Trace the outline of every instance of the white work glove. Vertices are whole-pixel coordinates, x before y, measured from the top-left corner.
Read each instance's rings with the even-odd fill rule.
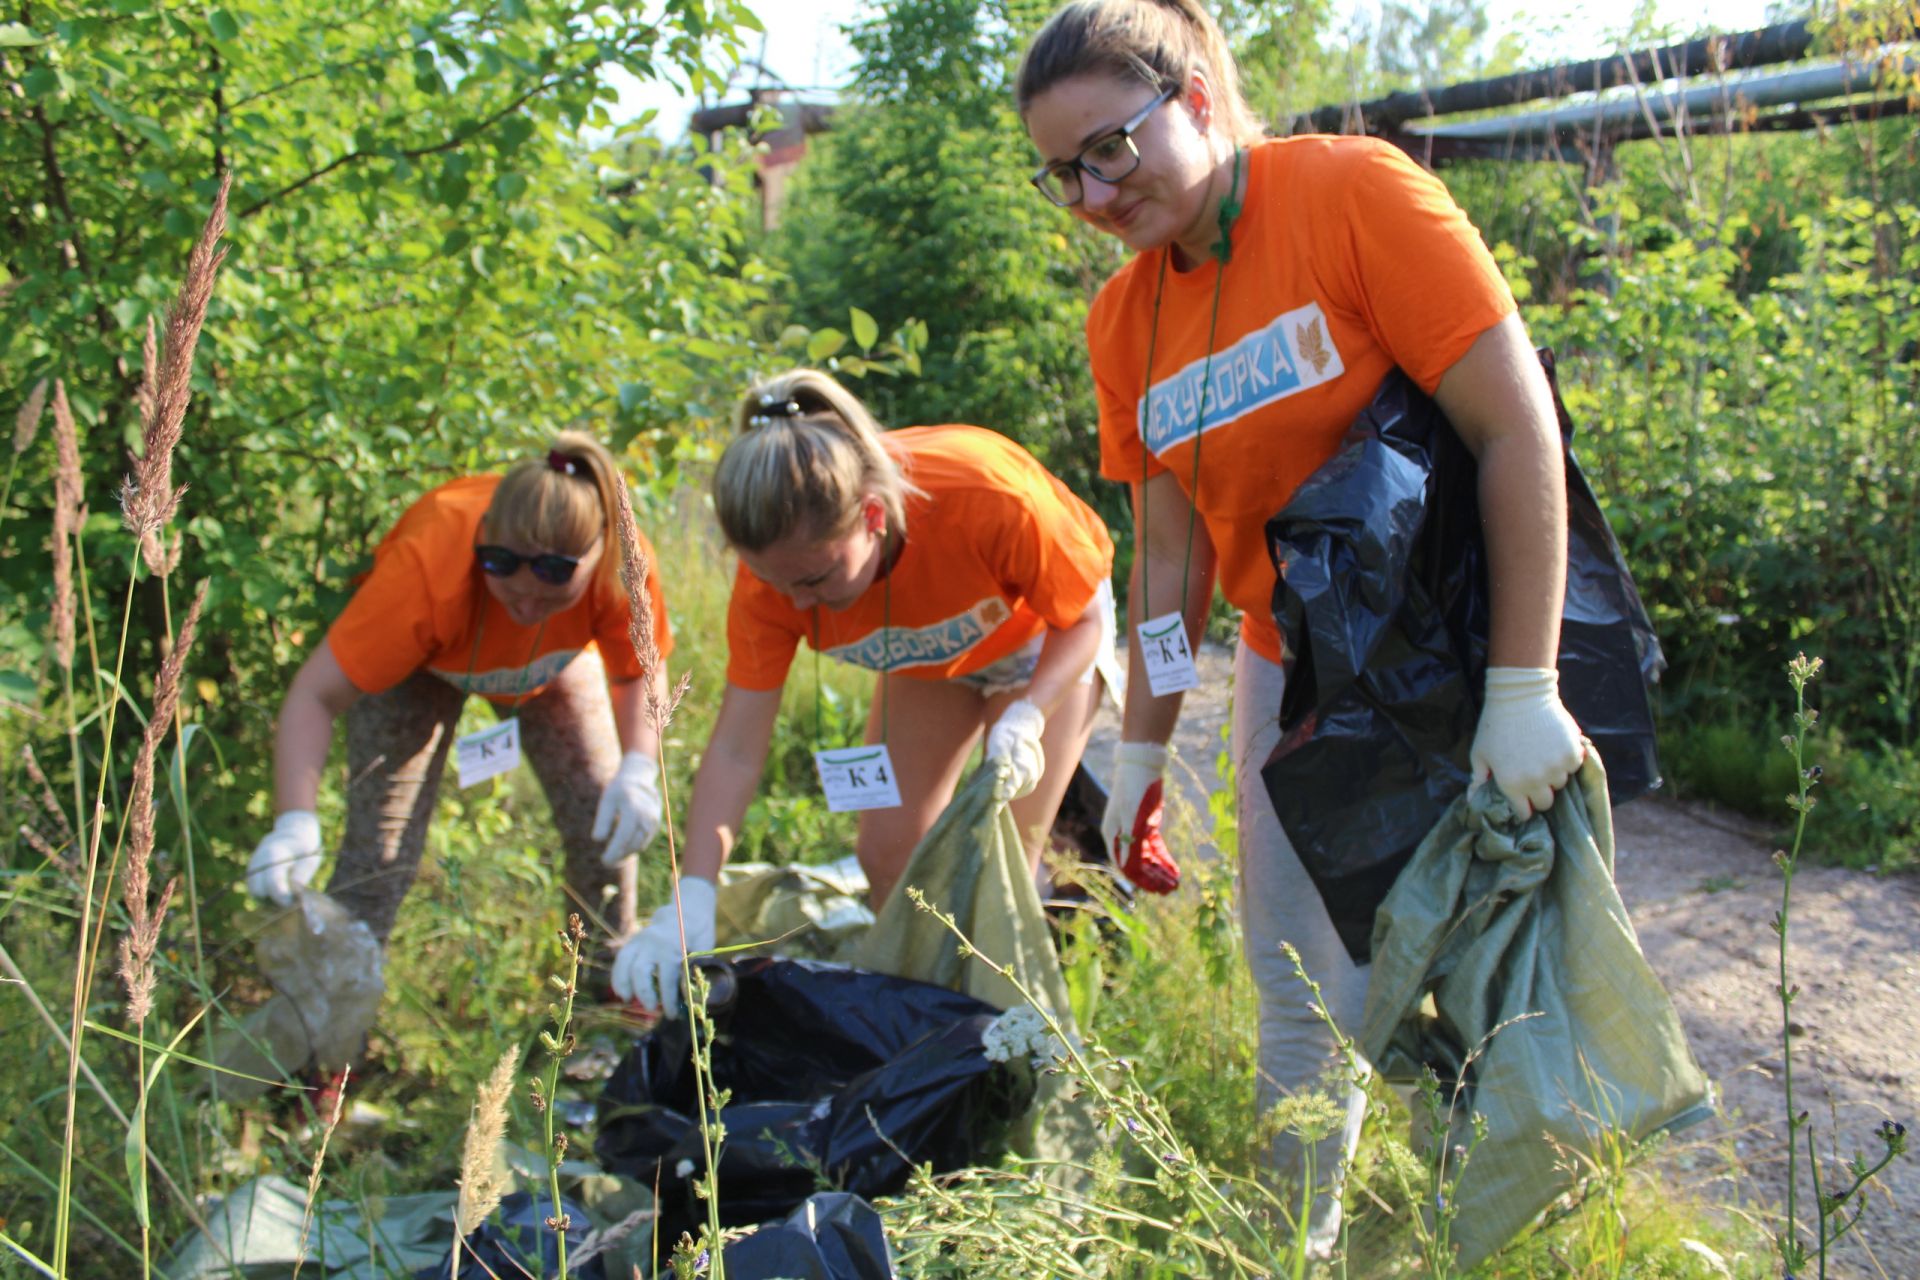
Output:
[[[627,751],[600,799],[590,838],[609,840],[602,854],[603,865],[616,866],[645,847],[657,834],[662,821],[663,807],[657,760],[639,751]]]
[[[1582,764],[1585,749],[1580,729],[1562,705],[1557,695],[1558,673],[1554,669],[1494,667],[1487,670],[1484,706],[1469,756],[1475,783],[1492,778],[1521,819],[1552,807],[1554,794]]]
[[[1123,742],[1116,749],[1115,767],[1101,826],[1103,844],[1117,869],[1138,888],[1157,894],[1171,893],[1179,885],[1180,871],[1164,841],[1161,831],[1167,747],[1155,743]]]
[[[247,891],[256,898],[268,899],[282,906],[292,905],[294,887],[305,887],[311,882],[321,863],[321,832],[317,817],[312,811],[290,810],[279,815],[270,833],[260,841],[251,857],[246,878]]]
[[[1045,768],[1045,755],[1041,739],[1046,725],[1045,712],[1027,699],[1020,699],[1008,706],[989,731],[986,742],[985,755],[987,759],[1007,759],[1011,766],[1012,798],[1017,799],[1031,793],[1039,783]]]
[[[622,945],[611,972],[615,995],[671,1017],[678,1013],[682,971],[681,921],[684,917],[686,953],[710,952],[715,944],[715,916],[716,890],[713,882],[702,877],[682,876],[678,882],[679,913],[671,899],[655,911],[645,926]]]

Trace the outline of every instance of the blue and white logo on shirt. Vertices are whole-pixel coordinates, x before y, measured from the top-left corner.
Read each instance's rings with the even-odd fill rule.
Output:
[[[436,668],[432,673],[465,693],[495,697],[520,695],[539,688],[558,676],[582,650],[570,649],[552,652],[539,656],[526,665],[482,671],[453,671]]]
[[[948,619],[917,628],[894,626],[878,629],[853,642],[825,649],[825,655],[857,666],[878,671],[916,666],[945,664],[978,644],[1012,616],[1008,604],[998,596],[990,596]]]
[[[1316,302],[1283,314],[1213,355],[1210,364],[1204,356],[1153,384],[1137,407],[1142,439],[1156,457],[1195,437],[1197,431],[1212,431],[1276,401],[1339,377],[1345,371],[1339,353],[1332,343],[1325,317]],[[1200,420],[1203,375],[1207,380],[1204,421]]]

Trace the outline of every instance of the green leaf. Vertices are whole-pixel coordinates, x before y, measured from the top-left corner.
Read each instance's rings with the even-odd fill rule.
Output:
[[[808,358],[815,362],[821,362],[834,355],[845,345],[846,337],[841,331],[831,328],[823,328],[814,332],[807,345]]]
[[[20,81],[22,88],[30,99],[39,99],[49,96],[59,88],[59,78],[53,69],[43,65],[34,67]]]
[[[32,707],[37,703],[39,695],[39,686],[33,679],[23,673],[11,670],[0,670],[0,698]]]
[[[447,233],[440,247],[441,256],[451,257],[462,251],[472,240],[471,233],[461,228],[457,228]]]
[[[524,193],[528,185],[526,177],[518,172],[508,172],[500,175],[495,184],[495,191],[501,200],[511,202]]]
[[[18,23],[0,23],[0,48],[25,47],[43,43],[45,38],[34,33],[25,25]]]
[[[166,1048],[159,1053],[147,1075],[135,1110],[130,1121],[124,1151],[136,1216],[143,1230],[150,1228],[146,1150],[146,1107],[159,1075],[174,1051],[197,1023],[205,1011],[204,1007],[184,1024]]]
[[[497,131],[500,142],[501,153],[510,153],[517,149],[531,137],[535,130],[535,122],[526,115],[515,114],[502,121]]]
[[[877,323],[869,313],[857,307],[851,307],[850,311],[851,327],[855,343],[864,351],[871,350],[878,337],[879,331]]]
[[[223,7],[212,11],[208,16],[208,26],[216,41],[229,42],[237,39],[240,33],[240,25],[235,16]]]

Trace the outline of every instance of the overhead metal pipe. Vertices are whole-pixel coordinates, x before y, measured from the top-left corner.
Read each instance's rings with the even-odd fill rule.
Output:
[[[1429,90],[1406,91],[1356,104],[1333,104],[1317,108],[1306,116],[1312,132],[1380,132],[1421,117],[1502,108],[1585,92],[1599,92],[1619,86],[1800,60],[1812,49],[1813,37],[1806,21],[1795,21],[1753,31],[1705,37],[1680,44],[1490,78]]]
[[[1844,95],[1867,92],[1877,87],[1876,63],[1845,61],[1785,72],[1767,74],[1679,91],[1658,90],[1560,106],[1511,116],[1449,124],[1410,123],[1402,130],[1415,138],[1543,143],[1550,139],[1569,143],[1583,137],[1623,136],[1650,121],[1665,125],[1680,116],[1713,116],[1753,108],[1816,103]],[[1904,76],[1920,71],[1920,56],[1892,50]]]

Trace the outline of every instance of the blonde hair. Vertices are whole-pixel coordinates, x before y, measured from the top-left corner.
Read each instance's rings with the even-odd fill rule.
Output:
[[[561,431],[553,436],[544,454],[516,462],[501,479],[482,522],[483,534],[489,541],[570,556],[584,556],[598,539],[604,546],[597,570],[616,585],[620,557],[616,522],[619,503],[616,487],[626,481],[611,453],[594,438],[581,432]]]
[[[796,367],[753,385],[741,401],[736,416],[737,434],[722,454],[712,482],[713,501],[724,537],[736,549],[758,552],[794,534],[817,540],[843,536],[858,523],[863,499],[871,493],[884,505],[889,529],[905,532],[905,497],[915,492],[881,442],[882,429],[859,399],[822,371]]]
[[[1054,12],[1026,48],[1015,81],[1016,102],[1023,119],[1034,99],[1061,82],[1081,75],[1103,75],[1122,79],[1137,78],[1156,88],[1175,88],[1184,96],[1193,73],[1200,70],[1214,93],[1213,118],[1224,137],[1237,146],[1252,144],[1265,133],[1242,94],[1236,63],[1221,28],[1197,0],[1072,0]]]

